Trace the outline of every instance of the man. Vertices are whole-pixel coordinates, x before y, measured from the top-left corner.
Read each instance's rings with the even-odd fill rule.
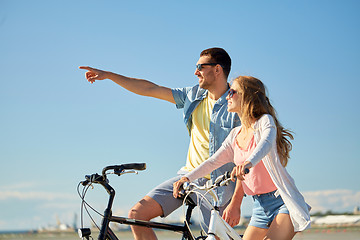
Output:
[[[200,57],[196,65],[195,75],[199,78],[198,86],[172,89],[166,87],[160,86],[146,80],[127,77],[110,72],[100,70],[88,67],[79,67],[88,71],[85,76],[89,82],[93,83],[97,80],[109,79],[126,89],[139,95],[153,97],[167,101],[176,104],[176,108],[184,108],[184,120],[190,135],[190,143],[186,163],[184,167],[180,169],[177,176],[159,185],[150,192],[131,209],[129,213],[130,218],[148,221],[159,216],[165,217],[182,205],[182,200],[174,198],[172,194],[173,184],[185,173],[192,170],[203,162],[217,150],[233,127],[240,125],[240,120],[236,114],[227,112],[227,103],[226,98],[229,87],[227,80],[231,67],[231,59],[225,50],[221,48],[210,48],[201,52]],[[228,186],[220,188],[217,191],[222,206],[221,211],[225,220],[232,223],[229,225],[236,225],[240,219],[240,206],[235,206],[230,212],[230,207],[226,209],[231,199],[234,189],[234,183]],[[152,229],[144,227],[133,226],[132,229],[135,239],[156,239],[156,236]],[[213,179],[227,171],[231,171],[235,165],[231,163],[214,171],[211,175]],[[210,214],[209,206],[204,205],[200,206],[205,223],[209,224]],[[199,182],[202,186],[210,176],[199,180]],[[233,211],[236,207],[237,211]]]

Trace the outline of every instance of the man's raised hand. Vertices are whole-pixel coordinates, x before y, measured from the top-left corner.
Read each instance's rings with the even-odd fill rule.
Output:
[[[97,80],[103,80],[107,78],[107,72],[102,70],[97,69],[86,66],[80,66],[79,69],[83,69],[88,71],[85,74],[85,76],[88,82],[93,83]]]

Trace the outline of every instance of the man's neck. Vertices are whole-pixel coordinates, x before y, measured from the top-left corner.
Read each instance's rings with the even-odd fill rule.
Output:
[[[229,87],[227,81],[225,80],[226,81],[222,81],[221,84],[216,84],[218,85],[214,86],[213,87],[208,89],[208,93],[210,98],[216,100],[217,100],[227,91]]]

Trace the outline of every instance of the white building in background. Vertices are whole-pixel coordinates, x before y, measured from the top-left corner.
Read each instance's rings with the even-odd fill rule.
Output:
[[[354,209],[354,213],[353,211],[354,215],[360,215],[360,207],[358,206],[357,205]]]
[[[311,220],[313,224],[320,225],[360,225],[360,215],[326,215],[328,216],[318,217],[311,217]]]

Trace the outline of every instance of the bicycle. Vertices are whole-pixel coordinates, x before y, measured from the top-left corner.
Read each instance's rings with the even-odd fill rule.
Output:
[[[91,220],[99,230],[98,240],[119,240],[109,225],[112,222],[120,224],[142,226],[156,229],[167,230],[182,233],[182,240],[196,240],[205,239],[210,240],[215,239],[215,235],[224,240],[232,239],[237,240],[242,240],[241,236],[237,234],[235,230],[226,223],[219,214],[218,205],[218,198],[214,190],[216,187],[226,185],[230,180],[230,174],[227,173],[218,177],[213,184],[210,179],[204,186],[199,186],[193,183],[191,183],[184,187],[183,199],[184,203],[187,207],[185,220],[183,225],[161,223],[152,221],[144,221],[122,217],[112,215],[112,207],[115,195],[115,191],[110,185],[107,176],[109,174],[114,174],[120,176],[129,173],[139,173],[136,171],[146,170],[146,163],[130,163],[128,164],[114,165],[103,168],[101,176],[97,173],[85,176],[86,180],[79,183],[77,188],[79,196],[82,200],[81,207],[81,226],[78,230],[79,237],[83,239],[92,239],[90,228],[84,228],[83,223],[83,209],[85,209]],[[196,189],[208,191],[214,199],[215,201],[214,207],[211,213],[208,235],[205,235],[201,232],[200,236],[196,237],[192,234],[190,227],[191,223],[190,223],[192,212],[196,205],[194,201],[188,196],[192,193],[196,191]],[[103,215],[90,206],[85,200],[85,196],[89,188],[95,184],[100,184],[106,190],[109,195],[108,203]],[[86,207],[90,208],[102,217],[101,227],[97,226]],[[80,186],[83,186],[83,191],[80,193]]]
[[[211,180],[207,181],[205,185],[201,186],[195,185],[197,184],[185,182],[182,187],[187,195],[191,193],[196,190],[203,190],[210,194],[214,201],[213,208],[211,211],[211,215],[207,234],[209,234],[205,240],[215,240],[217,236],[219,240],[242,240],[242,235],[240,235],[220,216],[219,211],[219,198],[214,190],[218,187],[227,185],[231,181],[231,177],[229,171],[224,174],[219,176],[214,182]],[[249,169],[245,169],[245,174],[249,173]]]

